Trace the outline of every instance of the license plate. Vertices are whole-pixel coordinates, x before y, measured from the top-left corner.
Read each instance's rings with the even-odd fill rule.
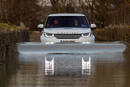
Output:
[[[61,39],[60,41],[61,45],[63,42]]]

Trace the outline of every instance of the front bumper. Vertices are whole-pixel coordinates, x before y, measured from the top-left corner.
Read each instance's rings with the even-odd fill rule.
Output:
[[[51,43],[49,44],[53,43],[51,44],[56,43],[69,42],[78,42],[86,44],[89,43],[94,43],[95,41],[95,36],[93,34],[89,37],[85,36],[83,36],[78,39],[58,39],[55,37],[45,37],[42,33],[42,36],[40,38],[42,43],[49,43],[47,44]]]

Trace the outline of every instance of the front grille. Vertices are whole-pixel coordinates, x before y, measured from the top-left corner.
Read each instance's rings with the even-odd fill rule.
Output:
[[[54,36],[58,39],[79,39],[81,36],[81,34],[54,34]]]

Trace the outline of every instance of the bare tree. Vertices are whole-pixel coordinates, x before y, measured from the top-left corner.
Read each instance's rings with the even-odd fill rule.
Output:
[[[37,5],[38,1],[39,0],[0,0],[0,21],[5,22],[12,23],[18,25],[22,22],[27,26],[34,26],[34,24],[36,24],[38,20],[37,21],[37,17],[39,17],[37,13],[38,12],[42,9],[39,8],[41,7]]]
[[[93,22],[97,22],[98,24],[105,25],[109,24],[109,18],[108,18],[109,16],[111,20],[112,19],[109,15],[108,13],[113,10],[116,10],[123,7],[125,5],[121,6],[121,3],[124,3],[124,0],[117,0],[119,1],[115,0],[79,0],[79,3],[83,13],[87,15],[90,22],[92,23]],[[126,12],[122,12],[120,13],[124,13]],[[122,15],[122,17],[126,17],[124,16]]]
[[[61,12],[61,8],[59,2],[61,0],[50,0],[50,1],[52,5],[52,10],[54,13],[58,13]]]
[[[72,2],[73,4],[73,0],[50,0],[51,2],[52,7],[52,11],[55,13],[63,13],[72,12],[70,13],[74,12],[74,8]]]
[[[79,4],[81,8],[83,13],[86,14],[90,22],[94,22],[94,16],[96,15],[94,13],[95,9],[94,11],[95,4],[95,0],[79,0]]]
[[[124,23],[125,24],[130,17],[128,17],[126,16],[128,12],[125,4],[128,4],[128,1],[126,0],[50,0],[51,7],[47,7],[47,5],[45,5],[47,0],[41,0],[41,4],[39,5],[37,5],[37,4],[39,0],[0,0],[0,22],[5,22],[12,23],[18,25],[22,22],[27,26],[32,26],[30,27],[37,25],[40,21],[44,21],[45,19],[45,15],[49,14],[50,13],[68,13],[81,12],[85,14],[91,23],[95,22],[98,24],[107,25],[113,22],[116,24],[119,24],[119,20],[121,20],[120,23]],[[51,10],[47,10],[50,8],[51,8]],[[43,6],[44,4],[44,8]]]

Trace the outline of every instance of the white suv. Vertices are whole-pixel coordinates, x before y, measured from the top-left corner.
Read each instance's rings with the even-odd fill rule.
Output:
[[[43,28],[44,27],[43,31],[42,30],[42,34],[40,38],[42,43],[46,43],[51,44],[56,43],[69,42],[73,42],[90,43],[94,43],[95,39],[94,35],[92,33],[91,29],[92,27],[93,29],[97,27],[96,26],[95,24],[91,24],[91,28],[90,29],[90,27],[88,22],[85,16],[86,15],[80,14],[52,14],[48,16],[45,26],[42,25],[44,24],[42,24],[38,25],[39,28]]]

